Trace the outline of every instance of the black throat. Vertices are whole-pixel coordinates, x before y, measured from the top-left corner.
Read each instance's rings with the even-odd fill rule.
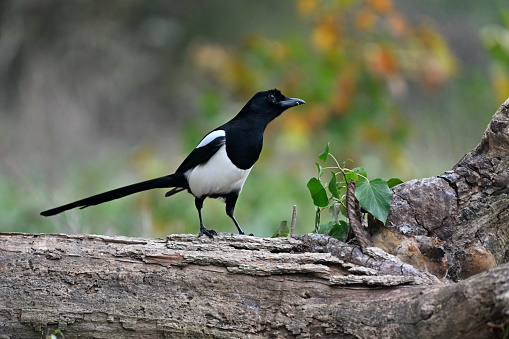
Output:
[[[226,135],[226,151],[229,158],[236,167],[245,170],[251,168],[258,159],[263,146],[263,136],[266,125],[262,127],[260,126],[236,126],[233,122],[232,126],[227,123],[224,127]]]
[[[288,108],[282,105],[273,102],[269,102],[266,96],[269,91],[257,93],[242,109],[234,118],[219,128],[225,130],[226,138],[226,151],[229,158],[235,166],[241,169],[250,169],[258,159],[263,146],[263,138],[264,132],[268,124]],[[284,97],[278,92],[280,96]]]

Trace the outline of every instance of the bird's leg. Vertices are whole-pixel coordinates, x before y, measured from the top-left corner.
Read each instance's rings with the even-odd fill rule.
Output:
[[[227,195],[225,199],[226,207],[226,213],[233,221],[238,230],[240,235],[245,235],[245,234],[239,225],[235,217],[234,216],[234,210],[235,206],[238,196],[238,194],[236,194],[232,193],[232,194]],[[249,234],[252,235],[254,234]]]
[[[195,205],[198,211],[200,223],[200,232],[197,237],[200,237],[204,234],[211,238],[215,235],[217,235],[217,232],[213,230],[209,230],[204,226],[201,211],[205,197],[201,197],[199,198],[195,198]]]
[[[233,215],[234,214],[230,215],[229,215],[233,221],[238,230],[240,235],[245,235],[245,234],[241,228],[240,227],[236,219]]]

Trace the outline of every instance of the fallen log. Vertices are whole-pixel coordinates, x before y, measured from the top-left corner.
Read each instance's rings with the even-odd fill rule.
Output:
[[[357,246],[345,244],[323,235],[310,234],[291,238],[269,239],[223,234],[213,239],[191,235],[173,235],[163,239],[154,239],[84,235],[0,233],[0,330],[10,338],[39,338],[58,329],[68,338],[125,338],[212,337],[229,338],[296,337],[365,338],[374,337],[425,338],[438,337],[463,338],[488,337],[494,329],[488,325],[500,323],[509,316],[509,264],[503,265],[456,284],[443,284],[430,274],[421,272],[376,248],[369,248],[366,255]]]

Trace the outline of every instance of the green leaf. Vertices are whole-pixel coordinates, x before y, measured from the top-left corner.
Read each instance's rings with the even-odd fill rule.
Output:
[[[308,181],[307,186],[310,192],[315,206],[322,207],[326,207],[328,204],[328,199],[327,194],[325,189],[321,183],[317,178],[313,177]]]
[[[348,218],[348,212],[346,208],[342,203],[340,206],[340,211],[343,216],[347,218]]]
[[[389,188],[391,188],[404,182],[401,179],[397,178],[392,178],[387,181],[387,183]]]
[[[347,185],[344,181],[340,181],[337,186],[338,186],[338,191],[340,196],[341,198],[341,196],[346,194],[347,186]]]
[[[347,158],[343,163],[343,168],[346,167],[346,163],[349,162],[353,162],[353,160],[349,158]]]
[[[329,208],[329,213],[333,219],[336,223],[339,223],[339,217],[340,209],[340,205],[336,204]]]
[[[335,224],[336,224],[335,221],[330,221],[330,222],[323,224],[319,225],[318,232],[320,234],[329,234],[329,233],[332,229]]]
[[[332,237],[344,242],[347,240],[349,231],[349,224],[344,221],[340,221],[339,224],[334,221],[330,221],[330,222],[323,224],[320,225],[318,231],[319,234],[326,234]]]
[[[337,181],[336,176],[334,172],[330,172],[332,177],[329,183],[328,188],[332,195],[333,196],[337,199],[340,199],[339,193],[337,187]]]
[[[330,142],[328,142],[326,147],[324,151],[318,155],[319,159],[323,161],[324,162],[326,162],[329,152],[329,148]]]
[[[328,234],[332,237],[341,241],[346,242],[348,238],[349,230],[350,229],[349,224],[344,221],[341,220],[338,225],[337,222],[331,229]]]
[[[318,169],[318,173],[319,179],[323,174],[323,170],[322,166],[318,163],[315,163]]]
[[[355,195],[362,207],[380,221],[385,224],[390,208],[390,204],[392,197],[391,192],[386,181],[379,179],[375,179],[368,182],[361,182],[357,184],[355,191]]]
[[[282,221],[281,221],[276,231],[273,235],[272,238],[281,237],[288,237],[290,232],[288,225],[286,220]]]
[[[345,174],[345,180],[347,183],[351,181],[349,180],[358,181],[359,179],[358,174],[352,171],[350,171]]]
[[[367,173],[365,169],[361,167],[355,167],[357,168],[353,168],[351,171],[356,173],[357,175],[358,173],[358,179],[354,179],[356,180],[354,181],[361,182],[365,181],[365,177],[367,177]]]

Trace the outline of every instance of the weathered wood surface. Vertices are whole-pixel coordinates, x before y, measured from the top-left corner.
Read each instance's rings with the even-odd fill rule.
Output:
[[[81,236],[16,234],[0,234],[0,338],[40,338],[42,330],[46,333],[59,329],[69,338],[173,338],[177,337],[258,338],[266,337],[379,338],[429,338],[434,337],[463,338],[478,338],[491,336],[489,322],[500,322],[509,316],[509,265],[502,265],[492,270],[456,284],[440,284],[434,276],[420,272],[375,248],[368,248],[365,255],[358,247],[341,243],[325,236],[305,235],[294,238],[267,239],[223,234],[212,239],[190,235],[173,235],[165,239],[151,239],[86,235]]]

